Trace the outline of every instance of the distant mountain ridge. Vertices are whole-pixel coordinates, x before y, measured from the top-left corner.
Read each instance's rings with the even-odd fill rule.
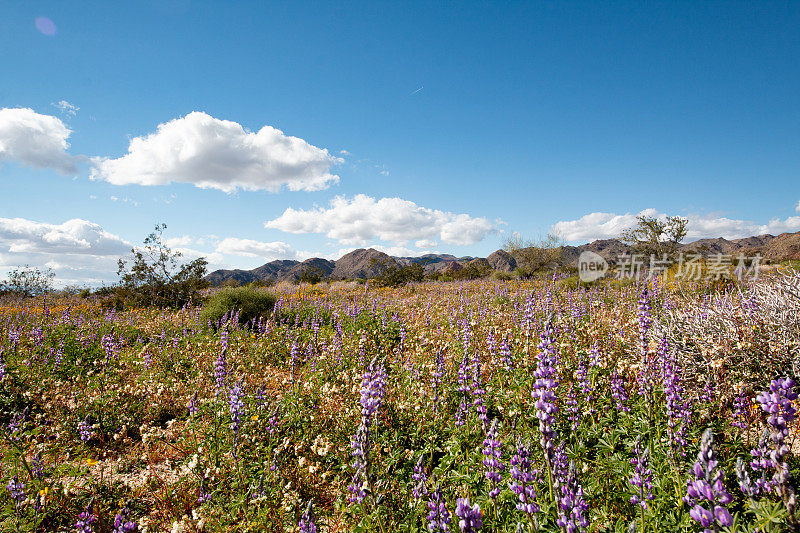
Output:
[[[251,270],[216,270],[205,277],[214,287],[230,281],[243,284],[259,281],[297,281],[302,274],[310,269],[316,270],[325,278],[333,280],[348,279],[367,279],[377,275],[381,264],[400,266],[422,264],[426,273],[456,271],[474,263],[505,272],[512,272],[517,266],[515,257],[504,250],[497,250],[486,258],[458,257],[448,254],[428,254],[416,257],[394,257],[374,249],[356,249],[335,261],[319,258],[311,258],[301,262],[294,260],[274,260]],[[684,253],[699,253],[705,256],[720,254],[727,255],[761,255],[765,261],[800,260],[800,232],[775,235],[768,234],[737,239],[713,238],[702,239],[681,245],[680,251]],[[617,239],[602,239],[578,246],[563,246],[562,264],[575,266],[581,253],[588,250],[596,253],[612,264],[616,263],[619,256],[632,253],[632,248]]]

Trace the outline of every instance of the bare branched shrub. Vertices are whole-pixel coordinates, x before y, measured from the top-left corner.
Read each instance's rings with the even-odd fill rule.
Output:
[[[700,376],[716,376],[723,379],[730,379],[750,389],[762,387],[766,378],[789,375],[797,376],[800,372],[800,272],[784,272],[754,281],[735,292],[717,294],[700,299],[688,299],[667,312],[665,333],[682,360],[687,382],[700,383]]]
[[[556,234],[549,234],[544,237],[533,240],[525,240],[520,235],[515,233],[503,243],[503,249],[514,257],[517,263],[517,273],[520,277],[527,278],[532,276],[537,272],[558,267],[563,254],[563,242]]]

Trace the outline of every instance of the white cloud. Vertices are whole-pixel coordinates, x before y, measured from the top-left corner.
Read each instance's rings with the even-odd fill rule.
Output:
[[[76,116],[77,111],[81,109],[76,106],[65,100],[61,100],[56,103],[52,103],[51,105],[59,109],[63,114],[71,116]]]
[[[23,165],[40,168],[52,168],[63,174],[77,173],[76,158],[66,152],[69,147],[67,140],[72,131],[57,117],[40,114],[28,108],[1,108],[0,113],[0,162],[5,159],[18,161]]]
[[[331,200],[329,208],[318,208],[310,210],[287,208],[281,216],[265,223],[265,227],[296,234],[307,233],[320,233],[343,244],[361,246],[374,239],[378,239],[403,244],[410,240],[430,240],[438,238],[447,243],[458,245],[469,245],[480,241],[490,234],[498,232],[501,221],[491,222],[486,219],[425,208],[410,201],[397,198],[383,198],[379,200],[360,194],[349,200],[343,196],[338,196]]]
[[[0,218],[0,278],[4,278],[6,272],[25,265],[41,268],[50,267],[56,274],[55,282],[57,286],[72,285],[95,285],[105,282],[117,281],[117,262],[119,258],[130,258],[130,251],[133,246],[118,236],[106,231],[96,223],[75,218],[58,225],[19,218]],[[230,267],[221,253],[214,251],[210,253],[191,248],[191,244],[202,245],[202,240],[186,235],[165,239],[165,243],[173,250],[182,253],[181,262],[190,261],[203,256],[208,262],[208,271]]]
[[[114,279],[117,259],[130,251],[131,245],[119,237],[102,229],[98,224],[80,219],[73,219],[60,224],[53,224],[34,221],[21,218],[0,218],[0,273],[4,273],[17,267],[28,265],[41,268],[46,267],[52,268],[56,274],[56,283],[60,285],[69,284],[95,283]]]
[[[372,245],[367,248],[372,248],[385,253],[391,256],[400,257],[416,257],[437,252],[429,250],[410,249],[402,246],[392,246]]]
[[[263,242],[254,240],[228,237],[222,240],[217,246],[215,251],[222,254],[236,255],[248,257],[259,257],[271,261],[277,259],[299,259],[299,253],[288,244],[280,241],[270,242]]]
[[[291,190],[322,190],[339,181],[338,176],[330,173],[331,167],[344,161],[332,155],[325,149],[318,148],[299,138],[285,135],[282,131],[266,125],[257,132],[249,132],[236,122],[216,119],[203,112],[193,112],[185,116],[158,125],[156,132],[131,139],[127,154],[117,159],[93,157],[92,179],[104,179],[113,184],[165,185],[174,182],[190,183],[201,188],[214,188],[230,193],[238,189],[278,191],[284,186]]]
[[[688,215],[687,242],[704,238],[722,237],[728,239],[742,238],[755,235],[770,234],[776,235],[781,233],[800,231],[800,216],[793,216],[782,220],[777,218],[771,219],[767,224],[759,224],[749,221],[709,215]],[[571,221],[561,221],[554,224],[551,230],[567,241],[592,241],[598,239],[619,238],[623,230],[630,228],[636,224],[636,214],[627,213],[623,215],[608,213],[596,212]],[[640,212],[639,215],[653,216],[663,219],[666,215],[651,208]]]
[[[431,248],[435,247],[437,244],[436,240],[423,239],[415,242],[414,245],[415,247],[420,249],[427,248]]]
[[[116,255],[130,251],[130,245],[119,237],[104,230],[98,225],[92,222],[80,219],[71,219],[59,225],[33,221],[21,218],[0,218],[0,249],[5,248],[12,253],[74,254],[97,255]]]
[[[187,234],[183,236],[175,237],[165,239],[165,243],[168,247],[172,248],[179,247],[186,247],[192,245],[196,240]],[[201,241],[201,238],[196,241]]]
[[[124,197],[122,198],[112,195],[111,194],[110,198],[113,202],[117,202],[128,203],[136,207],[139,205],[138,202],[128,197]]]
[[[800,199],[795,207],[795,210],[796,212],[800,212]]]

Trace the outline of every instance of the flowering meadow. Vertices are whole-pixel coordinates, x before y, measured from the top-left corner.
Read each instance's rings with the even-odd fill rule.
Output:
[[[685,286],[653,280],[636,284],[608,282],[578,288],[557,277],[532,281],[427,282],[386,290],[355,283],[274,288],[278,303],[268,316],[241,325],[234,311],[215,323],[202,323],[199,308],[108,310],[87,300],[68,297],[5,301],[0,308],[0,478],[0,531],[152,532],[157,531],[410,531],[574,532],[593,531],[798,531],[797,378],[800,359],[800,275],[777,272],[742,285],[703,283]]]

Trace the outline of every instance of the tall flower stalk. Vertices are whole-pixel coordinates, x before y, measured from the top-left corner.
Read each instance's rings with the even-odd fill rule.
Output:
[[[483,461],[485,477],[490,481],[492,488],[489,494],[490,498],[494,500],[500,493],[499,484],[502,478],[502,472],[505,468],[501,460],[502,452],[502,444],[498,437],[497,423],[497,419],[494,419],[483,442],[483,452],[484,457]]]
[[[540,507],[536,501],[535,483],[538,472],[531,467],[531,462],[530,458],[531,452],[530,445],[525,443],[520,440],[517,444],[516,451],[510,462],[511,466],[510,472],[512,479],[510,489],[517,495],[518,501],[516,505],[517,510],[524,512],[527,516],[532,526],[536,528],[535,514],[540,512]]]
[[[686,495],[683,500],[691,506],[690,516],[704,528],[706,533],[718,533],[722,527],[732,526],[733,518],[725,506],[732,502],[733,498],[726,489],[723,483],[724,474],[717,461],[713,447],[714,438],[710,427],[703,434],[699,451],[692,470],[693,476],[688,482]]]
[[[557,375],[558,357],[551,317],[543,326],[539,348],[537,367],[534,373],[535,380],[533,395],[535,401],[534,405],[539,423],[540,441],[548,468],[549,481],[552,495],[553,478],[552,471],[554,440],[554,430],[555,416],[558,411],[556,391],[558,386]]]
[[[772,480],[772,486],[783,501],[787,509],[792,525],[796,527],[799,525],[795,515],[797,504],[796,494],[790,483],[790,471],[786,458],[790,450],[786,440],[789,434],[789,424],[794,421],[796,414],[794,403],[798,397],[793,378],[779,378],[771,381],[769,391],[765,391],[756,396],[756,400],[767,415],[767,422],[770,427],[770,434],[772,445],[769,455],[770,466],[775,470]]]

